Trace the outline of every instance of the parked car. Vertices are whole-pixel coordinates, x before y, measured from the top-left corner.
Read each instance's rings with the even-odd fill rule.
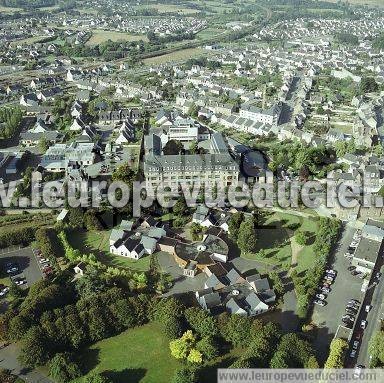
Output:
[[[362,329],[366,329],[367,323],[367,321],[366,320],[362,320],[360,326]]]
[[[346,269],[349,271],[352,271],[356,269],[356,267],[354,266],[350,266]]]
[[[314,299],[314,304],[321,306],[325,306],[326,304],[327,303],[323,300],[316,299],[315,301]]]
[[[9,287],[6,287],[2,288],[0,292],[0,296],[2,296],[6,295],[9,291]]]
[[[331,291],[331,289],[327,287],[324,286],[319,289],[319,290],[324,293],[329,294]]]
[[[24,279],[19,279],[14,281],[16,285],[22,285],[27,283],[28,282]]]
[[[324,294],[316,294],[316,298],[321,299],[319,300],[323,300],[327,298],[326,297]]]
[[[327,281],[323,281],[323,287],[330,288],[331,284]]]
[[[347,314],[352,315],[356,315],[356,313],[353,309],[349,308],[345,308],[347,309],[345,310]]]
[[[357,350],[358,346],[359,348],[360,342],[356,340],[355,340],[353,343],[353,349]]]
[[[334,276],[338,273],[334,270],[332,269],[328,269],[330,270],[326,270],[326,274],[333,275]]]
[[[382,275],[382,273],[381,272],[377,272],[375,276],[376,279],[380,279]]]
[[[41,264],[48,263],[49,261],[49,259],[45,258],[43,258],[39,260],[40,265]]]
[[[367,313],[371,310],[372,306],[373,305],[366,305],[365,308],[365,312],[367,312]]]
[[[350,354],[350,358],[355,358],[356,356],[356,352],[357,354],[356,350],[352,350]]]
[[[15,262],[10,262],[5,265],[5,269],[7,274],[17,274],[20,270],[19,265]]]
[[[352,258],[353,256],[353,254],[349,252],[346,252],[344,255],[344,257],[348,258]]]
[[[362,365],[357,365],[354,370],[353,376],[355,379],[359,378],[361,374],[361,370],[366,367]]]
[[[351,272],[352,276],[356,276],[362,273],[355,270],[354,270]]]
[[[360,301],[355,299],[350,299],[348,303],[360,304]]]
[[[342,317],[342,319],[348,320],[354,322],[355,318],[351,315],[347,314],[344,314]]]

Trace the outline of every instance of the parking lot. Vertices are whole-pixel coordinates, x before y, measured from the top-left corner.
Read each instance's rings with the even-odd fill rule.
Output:
[[[43,277],[35,257],[31,248],[27,247],[25,248],[2,249],[0,252],[0,266],[1,276],[6,279],[8,276],[5,270],[6,264],[17,264],[19,268],[19,273],[12,274],[12,278],[16,280],[25,280],[26,282],[19,287],[26,288],[32,284]]]
[[[361,301],[362,294],[361,291],[362,279],[352,276],[348,268],[350,265],[349,260],[344,256],[352,240],[355,230],[347,226],[343,231],[341,239],[335,253],[334,261],[330,267],[337,271],[337,275],[331,287],[331,291],[326,298],[327,305],[323,307],[315,305],[313,313],[312,320],[319,328],[317,336],[315,340],[315,347],[319,353],[319,357],[323,362],[327,356],[330,342],[331,342],[338,328],[342,323],[341,319],[345,313],[345,309],[347,304],[350,299],[356,299]]]

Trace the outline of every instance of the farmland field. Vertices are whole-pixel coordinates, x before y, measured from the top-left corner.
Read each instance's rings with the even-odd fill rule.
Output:
[[[188,48],[182,50],[166,54],[159,56],[148,58],[143,60],[145,64],[149,65],[153,65],[160,64],[172,61],[179,61],[188,59],[192,57],[196,57],[197,55],[201,55],[204,51],[204,49],[200,48]]]

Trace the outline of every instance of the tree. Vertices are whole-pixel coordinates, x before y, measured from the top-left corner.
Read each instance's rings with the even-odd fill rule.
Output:
[[[199,341],[197,342],[196,349],[201,352],[202,355],[208,360],[215,358],[219,355],[219,349],[217,344],[212,336],[206,336]]]
[[[197,369],[193,367],[189,366],[184,366],[186,367],[182,367],[175,371],[175,373],[171,381],[171,383],[197,383],[198,381],[198,376]],[[85,382],[88,383],[94,383],[92,382]]]
[[[190,231],[192,239],[192,240],[197,241],[202,239],[202,233],[203,233],[205,228],[203,226],[196,222],[193,222],[190,227]]]
[[[298,244],[302,246],[306,245],[308,240],[308,234],[307,232],[299,231],[295,234],[295,239],[297,243]]]
[[[246,369],[251,368],[253,367],[251,362],[249,359],[241,357],[241,358],[238,359],[229,366],[229,368],[234,369]]]
[[[180,141],[176,140],[169,140],[164,147],[163,150],[164,155],[177,155],[181,153],[184,149],[184,147],[182,143]]]
[[[45,138],[44,136],[40,138],[38,145],[39,150],[42,152],[46,152],[48,150],[49,146],[49,142],[46,138],[46,136]]]
[[[49,360],[50,356],[50,351],[48,347],[48,341],[45,334],[41,327],[33,326],[28,331],[22,341],[21,351],[19,357],[20,360],[23,365],[29,368],[34,368],[41,365],[45,364]]]
[[[360,86],[360,90],[362,94],[377,92],[379,88],[379,87],[374,78],[372,77],[363,77],[361,80]]]
[[[202,363],[202,353],[195,348],[196,342],[196,338],[190,329],[183,334],[181,338],[177,339],[171,341],[169,345],[171,353],[171,355],[177,359],[186,359],[192,363]]]
[[[348,344],[345,340],[337,338],[331,341],[329,355],[326,362],[325,363],[324,367],[327,369],[343,368],[344,367],[344,363],[345,353],[348,348]]]
[[[136,176],[136,174],[132,169],[128,163],[125,163],[116,168],[112,174],[112,181],[119,181],[123,182],[129,186],[131,186]]]
[[[197,153],[199,149],[198,147],[198,143],[195,139],[194,141],[192,141],[189,147],[189,150],[191,154],[195,154]]]
[[[243,252],[247,253],[251,253],[256,251],[257,245],[256,235],[254,221],[253,217],[249,217],[241,223],[239,231],[238,238],[237,242],[239,247]]]
[[[232,344],[236,347],[244,347],[249,344],[249,335],[252,323],[252,321],[250,318],[237,315],[230,315],[222,330],[224,339]]]
[[[9,293],[13,298],[19,298],[23,297],[24,293],[22,289],[17,285],[16,284],[16,283],[12,281],[10,288]]]
[[[229,220],[228,225],[229,234],[232,240],[237,241],[238,236],[241,223],[244,221],[244,217],[243,213],[239,212],[237,212],[231,215]]]
[[[202,356],[201,352],[196,349],[191,349],[187,358],[187,359],[189,362],[198,364],[202,363]]]
[[[186,309],[184,314],[187,321],[191,328],[195,331],[202,337],[215,336],[218,331],[217,329],[218,327],[216,319],[203,309],[195,307],[191,307]]]
[[[197,118],[198,114],[199,108],[195,103],[191,103],[193,104],[189,107],[188,112],[189,115],[195,118]]]
[[[61,383],[65,383],[70,381],[82,375],[79,366],[74,362],[71,354],[67,353],[59,353],[54,356],[49,363],[49,373],[56,382]]]
[[[382,367],[384,364],[384,331],[377,331],[373,336],[369,343],[369,353],[372,357],[372,360],[370,364],[370,367]]]
[[[83,211],[81,207],[76,207],[78,208],[71,208],[70,207],[68,216],[69,218],[69,224],[74,228],[83,228],[84,224],[84,215]]]

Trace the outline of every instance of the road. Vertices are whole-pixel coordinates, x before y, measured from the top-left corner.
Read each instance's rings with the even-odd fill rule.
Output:
[[[15,344],[12,344],[5,347],[0,348],[0,368],[9,369],[13,374],[18,376],[26,382],[31,383],[52,383],[52,381],[37,370],[32,370],[24,368],[21,366],[18,360],[19,350]]]
[[[380,329],[380,319],[383,315],[384,309],[384,302],[383,298],[384,294],[384,277],[381,277],[380,282],[376,285],[371,282],[370,286],[373,286],[368,289],[363,304],[363,309],[357,319],[358,326],[357,332],[360,332],[359,325],[363,319],[368,322],[366,330],[364,330],[357,360],[357,364],[363,365],[367,367],[369,366],[369,354],[368,350],[369,342],[372,338],[375,332]],[[375,280],[374,275],[383,267],[383,257],[379,257],[376,267],[373,273],[373,280]],[[366,305],[371,305],[372,308],[369,313],[366,313],[364,309]]]

